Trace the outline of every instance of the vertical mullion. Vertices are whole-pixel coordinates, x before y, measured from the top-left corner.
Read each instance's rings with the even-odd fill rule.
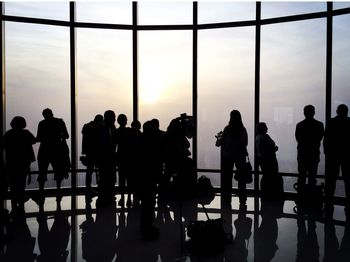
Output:
[[[256,5],[256,23],[255,46],[255,89],[254,118],[254,137],[255,139],[257,133],[256,128],[257,124],[259,123],[260,117],[260,64],[261,30],[261,2],[257,2]],[[259,171],[257,159],[256,155],[256,151],[255,142],[254,144],[254,171],[255,169],[254,176],[254,189],[256,193],[259,189]]]
[[[1,15],[1,30],[0,34],[1,36],[1,64],[1,88],[0,113],[0,120],[1,138],[4,134],[5,130],[5,122],[6,118],[5,111],[6,113],[5,92],[5,58],[4,60],[5,54],[5,46],[4,42],[5,34],[3,17],[3,13],[4,3],[0,1]],[[1,149],[1,157],[3,157],[3,152]]]
[[[253,142],[257,134],[256,127],[260,119],[260,66],[261,32],[261,2],[256,2],[256,24],[255,47],[255,92],[254,115],[254,137]],[[254,230],[255,234],[258,230],[259,224],[259,199],[258,195],[259,185],[259,169],[257,160],[256,147],[254,141],[254,146],[254,189],[255,193],[254,202]],[[254,236],[254,261],[258,260],[257,259],[256,254],[256,249],[257,245],[256,240],[257,240]]]
[[[6,104],[5,89],[6,91],[5,82],[5,32],[4,27],[5,29],[3,18],[4,2],[0,2],[0,9],[1,15],[0,13],[1,19],[0,18],[1,26],[0,30],[1,43],[0,41],[1,49],[1,89],[0,110],[0,125],[1,139],[3,136],[5,131],[6,111]],[[4,157],[2,147],[0,150],[0,161],[4,161]],[[1,205],[5,208],[5,205],[6,201],[2,201]]]
[[[137,2],[132,2],[132,14],[133,34],[132,38],[133,44],[132,42],[133,46],[132,52],[133,56],[133,105],[133,119],[134,121],[138,120],[138,47],[138,41],[137,22],[138,24],[137,17]]]
[[[330,118],[331,118],[332,102],[332,60],[333,38],[333,18],[332,14],[333,10],[333,3],[331,2],[327,2],[327,36],[326,57],[326,108],[325,113],[326,125],[327,125]]]
[[[71,111],[71,160],[72,164],[71,173],[71,184],[72,192],[76,189],[77,174],[76,170],[77,168],[77,143],[76,120],[77,120],[76,115],[76,45],[75,22],[75,2],[70,2],[69,10],[70,12],[70,85],[71,99],[70,103]],[[71,261],[73,262],[77,261],[77,233],[76,229],[77,225],[76,211],[76,196],[73,194],[71,194],[71,210],[74,212],[71,212]]]
[[[193,2],[193,66],[192,71],[193,69],[192,82],[192,113],[194,118],[195,124],[195,130],[193,140],[193,158],[195,165],[196,170],[197,168],[197,149],[198,127],[197,129],[198,123],[198,107],[197,103],[198,99],[198,88],[197,84],[198,70],[198,19],[198,2]]]

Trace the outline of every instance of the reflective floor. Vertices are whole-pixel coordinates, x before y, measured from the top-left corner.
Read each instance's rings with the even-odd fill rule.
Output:
[[[325,218],[322,212],[297,209],[293,201],[268,202],[252,197],[248,199],[247,206],[240,209],[237,196],[232,196],[231,202],[225,201],[217,194],[214,199],[205,199],[204,204],[210,219],[222,218],[225,232],[233,234],[233,241],[228,241],[222,250],[211,251],[210,247],[215,246],[214,239],[203,240],[198,247],[189,241],[187,233],[187,226],[191,221],[207,219],[203,208],[198,198],[175,200],[158,201],[154,221],[160,232],[159,238],[155,240],[145,240],[141,235],[139,229],[140,208],[137,204],[130,208],[122,208],[118,205],[119,195],[113,205],[105,207],[95,207],[96,197],[91,199],[81,196],[64,196],[59,203],[52,197],[47,197],[42,210],[32,199],[25,203],[25,213],[11,212],[9,200],[7,206],[11,214],[8,219],[1,218],[1,244],[0,261],[142,261],[317,261],[350,261],[350,223],[346,221],[343,206],[335,206],[333,216]]]

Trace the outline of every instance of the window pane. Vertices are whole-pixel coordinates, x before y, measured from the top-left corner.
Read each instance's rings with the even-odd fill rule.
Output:
[[[92,121],[96,114],[103,114],[107,110],[114,110],[116,115],[122,113],[126,114],[130,123],[132,120],[132,32],[123,30],[81,29],[77,29],[77,72],[78,94],[78,152],[80,155],[81,149],[81,130],[84,124]],[[84,175],[80,177],[84,180]]]
[[[333,9],[349,8],[350,6],[350,2],[345,2],[346,1],[342,2],[334,2],[333,5]]]
[[[316,110],[315,118],[324,123],[325,109],[325,70],[326,66],[325,62],[326,46],[326,19],[319,19],[314,20],[272,25],[262,27],[261,42],[261,98],[260,119],[268,125],[270,136],[274,139],[279,148],[277,155],[279,162],[280,172],[288,172],[297,173],[297,157],[295,134],[295,128],[297,123],[304,119],[303,112],[304,105],[310,104],[314,105]],[[321,154],[321,161],[319,167],[319,174],[324,174],[324,165],[323,154]]]
[[[332,117],[336,116],[336,109],[338,105],[342,104],[346,104],[350,109],[350,94],[349,90],[350,76],[349,74],[350,70],[350,52],[349,48],[350,44],[350,15],[342,15],[340,16],[335,16],[333,19],[333,63],[332,104]],[[337,189],[335,195],[345,197],[345,192],[344,181],[337,181]]]
[[[208,23],[228,22],[237,21],[251,20],[255,20],[255,12],[256,2],[234,2],[230,1],[224,2],[211,2],[198,2],[198,20],[199,24]]]
[[[220,149],[215,146],[215,135],[225,127],[229,120],[230,113],[234,108],[241,112],[243,121],[249,136],[248,150],[252,160],[253,162],[254,129],[254,98],[255,28],[251,27],[247,28],[243,28],[204,30],[199,31],[198,40],[198,168],[220,169]]]
[[[140,120],[142,124],[146,121],[155,118],[159,118],[161,129],[165,130],[173,118],[178,117],[182,113],[192,114],[192,31],[168,31],[154,32],[139,32],[139,110]]]
[[[69,70],[69,29],[63,27],[5,22],[5,42],[6,50],[5,54],[6,76],[6,130],[10,128],[9,124],[13,117],[17,115],[22,116],[26,119],[28,129],[36,136],[38,122],[43,119],[41,111],[45,108],[51,108],[55,116],[63,119],[67,126],[68,132],[70,132],[70,83],[69,79],[70,75]],[[32,164],[32,170],[38,170],[37,161]],[[48,187],[56,184],[49,180],[54,177],[49,176]],[[35,154],[37,155],[38,145],[35,145]],[[32,185],[36,185],[36,180],[33,179]],[[69,146],[71,141],[67,141]]]
[[[132,24],[132,6],[131,2],[126,1],[114,2],[83,2],[79,1],[81,2],[76,2],[76,20],[79,22],[107,23],[122,24]]]
[[[173,2],[166,2],[138,1],[138,24],[142,25],[173,24],[192,24],[193,20],[193,6],[192,2],[181,1]]]
[[[47,19],[62,20],[69,20],[69,2],[5,2],[5,14],[8,15],[28,17],[41,18]]]
[[[350,109],[350,94],[349,90],[350,76],[350,52],[349,48],[350,44],[350,15],[342,15],[340,16],[335,16],[333,19],[333,23],[334,27],[333,32],[333,75],[332,98],[332,117],[336,116],[336,109],[339,104],[346,104]]]
[[[267,18],[287,16],[291,15],[295,15],[309,13],[325,11],[327,10],[327,6],[326,2],[262,2],[261,12],[261,16],[263,19]]]

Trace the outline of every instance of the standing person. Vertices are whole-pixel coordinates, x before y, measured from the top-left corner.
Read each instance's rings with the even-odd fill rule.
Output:
[[[91,188],[92,176],[94,171],[97,166],[97,150],[98,132],[99,128],[103,121],[103,116],[99,114],[95,116],[94,120],[84,125],[82,129],[82,153],[81,162],[87,167],[86,174],[86,178],[85,183],[89,194],[93,193]],[[96,171],[96,180],[98,184],[98,175]]]
[[[230,118],[229,123],[224,129],[222,137],[218,145],[221,146],[221,179],[222,187],[224,194],[231,199],[232,183],[233,171],[234,165],[236,168],[236,172],[242,172],[248,155],[247,149],[248,141],[248,135],[246,129],[243,124],[240,112],[237,110],[233,110],[230,114]],[[246,183],[243,181],[238,181],[238,193],[239,197],[240,205],[245,205],[247,197],[246,196]]]
[[[324,141],[323,142],[326,159],[326,174],[325,187],[326,207],[329,211],[333,209],[333,203],[336,186],[336,182],[339,175],[340,169],[341,169],[344,180],[346,197],[345,212],[348,218],[350,215],[350,145],[350,119],[348,116],[348,107],[344,104],[340,104],[337,108],[335,117],[329,120],[329,123],[326,125]]]
[[[159,234],[159,230],[153,226],[154,211],[155,205],[156,189],[156,185],[159,172],[161,172],[162,168],[162,155],[161,157],[162,152],[160,138],[157,133],[157,131],[151,121],[146,121],[143,126],[143,133],[141,137],[141,161],[144,173],[142,177],[140,176],[140,181],[141,210],[140,225],[141,233],[145,238],[149,239],[153,239],[157,238]]]
[[[116,152],[115,131],[116,129],[114,124],[116,119],[114,111],[108,109],[104,114],[104,118],[103,123],[100,127],[98,131],[97,156],[97,164],[99,172],[98,196],[98,200],[97,204],[102,205],[115,203],[114,188],[116,181]]]
[[[132,203],[131,199],[130,184],[130,178],[132,170],[133,163],[132,158],[133,151],[132,140],[133,131],[127,125],[127,116],[124,114],[118,114],[117,121],[119,125],[115,132],[115,136],[117,145],[117,160],[119,180],[119,184],[121,191],[121,198],[118,203],[123,208],[125,200],[124,195],[126,192],[127,196],[127,207],[131,207]]]
[[[272,139],[267,133],[268,129],[266,123],[261,122],[257,124],[257,135],[255,140],[259,165],[261,168],[263,176],[261,180],[261,189],[263,198],[271,199],[275,199],[281,197],[283,192],[283,181],[282,177],[278,173],[278,164],[276,156],[276,152],[278,148],[275,143]]]
[[[305,119],[300,122],[296,125],[295,136],[297,143],[297,153],[298,169],[299,175],[297,183],[299,189],[301,189],[305,186],[307,176],[308,178],[308,185],[312,186],[312,187],[316,186],[316,178],[318,166],[320,159],[320,144],[322,139],[324,135],[324,128],[323,123],[313,118],[315,114],[315,109],[313,105],[308,105],[304,107],[304,113]],[[301,190],[297,191],[301,193]]]
[[[32,145],[36,143],[35,138],[31,132],[26,129],[26,122],[24,118],[20,116],[15,116],[12,120],[10,124],[12,128],[5,133],[3,138],[4,142],[4,146],[6,157],[6,169],[9,179],[10,184],[11,194],[12,209],[15,210],[17,208],[24,208],[26,179],[30,174],[30,168],[31,162],[35,162],[35,157]]]
[[[69,137],[65,122],[62,119],[54,117],[52,110],[48,108],[45,108],[42,113],[44,120],[40,121],[38,125],[37,135],[36,139],[40,144],[38,154],[39,175],[37,179],[39,183],[39,195],[34,199],[38,202],[44,201],[44,197],[43,192],[45,183],[47,180],[47,171],[50,163],[54,172],[54,178],[56,181],[57,189],[60,190],[62,180],[68,177],[68,173],[70,165],[69,154],[69,149],[66,141]],[[57,200],[61,199],[60,191],[58,193]]]

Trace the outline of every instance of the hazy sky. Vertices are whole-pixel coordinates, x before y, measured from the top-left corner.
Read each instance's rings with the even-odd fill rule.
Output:
[[[294,130],[296,123],[303,119],[302,106],[312,103],[316,106],[316,117],[324,122],[325,84],[326,18],[263,26],[261,32],[261,120],[267,123],[270,134],[280,148],[278,155],[282,172],[296,172],[296,148]],[[253,153],[255,27],[201,30],[198,34],[198,122],[199,168],[219,168],[219,150],[215,146],[214,135],[226,126],[231,109],[239,109],[249,133],[249,152]],[[69,29],[64,27],[5,22],[6,107],[8,123],[16,115],[23,115],[27,120],[29,129],[36,135],[37,124],[41,119],[41,110],[46,107],[51,107],[57,117],[62,117],[70,128]],[[131,123],[132,113],[132,31],[124,30],[77,29],[77,88],[78,130],[96,114],[112,108],[117,114],[125,113]],[[184,112],[192,115],[192,30],[177,31],[139,31],[139,115],[142,122],[155,117],[160,118],[161,128],[165,129],[171,119]],[[350,104],[350,93],[348,89],[350,65],[350,15],[334,17],[333,84],[333,96],[334,106],[340,103]],[[139,4],[138,24],[192,24],[192,1],[171,2],[154,2],[144,1]],[[132,24],[131,1],[113,2],[77,2],[77,21],[105,23]],[[205,1],[198,4],[198,23],[207,23],[250,20],[255,20],[255,2],[215,2]],[[67,2],[12,2],[5,4],[5,13],[9,15],[27,16],[63,20],[69,19]],[[266,18],[326,10],[326,2],[262,2],[262,19]],[[350,7],[350,2],[334,4],[335,8]]]

